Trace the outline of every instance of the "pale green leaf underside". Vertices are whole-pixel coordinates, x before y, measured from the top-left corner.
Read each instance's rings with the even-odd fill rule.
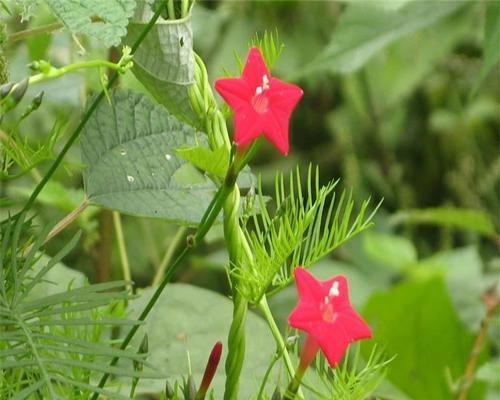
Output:
[[[168,21],[160,19],[148,34],[134,55],[134,63],[133,72],[137,78],[155,98],[159,102],[178,118],[194,126],[199,126],[198,119],[190,105],[188,94],[188,88],[194,81],[194,65],[193,42],[190,17],[182,20]],[[137,39],[150,19],[152,14],[151,9],[145,4],[139,5],[128,27],[128,33],[124,40],[126,44],[130,45]]]
[[[378,2],[368,1],[360,1],[350,4],[341,16],[330,43],[319,56],[304,68],[300,75],[329,71],[333,71],[341,73],[348,73],[360,68],[374,54],[382,48],[401,37],[430,25],[457,10],[466,3],[461,1],[432,2],[420,1],[411,1],[399,8],[381,7]]]
[[[177,154],[202,170],[207,172],[217,177],[222,178],[224,177],[229,166],[229,155],[224,147],[213,150],[202,146],[197,146],[195,147],[177,149]]]
[[[125,35],[128,19],[132,16],[136,4],[136,0],[44,0],[54,13],[66,26],[73,33],[85,34],[97,38],[107,46],[119,45],[121,37]],[[92,22],[93,17],[98,17],[101,21]]]
[[[181,147],[193,146],[204,138],[195,129],[181,122],[171,115],[161,106],[152,102],[147,96],[130,91],[118,90],[110,93],[111,103],[102,102],[87,124],[81,140],[83,162],[89,167],[84,171],[84,178],[86,194],[92,203],[133,215],[163,218],[172,222],[189,225],[195,225],[199,222],[215,191],[213,183],[190,167],[185,161],[177,156],[175,150]]]

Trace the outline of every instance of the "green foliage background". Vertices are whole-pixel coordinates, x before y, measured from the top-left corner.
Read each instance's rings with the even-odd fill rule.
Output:
[[[198,1],[192,11],[192,38],[195,50],[206,63],[210,82],[228,72],[238,74],[234,51],[244,60],[250,39],[258,32],[277,30],[285,47],[272,72],[275,76],[298,83],[306,93],[292,119],[290,156],[283,158],[268,144],[261,146],[252,166],[253,174],[261,174],[264,191],[272,192],[276,170],[286,174],[298,165],[319,164],[322,184],[340,177],[339,189],[353,189],[353,197],[360,202],[367,197],[383,202],[375,218],[375,227],[336,250],[335,254],[311,268],[322,279],[341,272],[350,278],[352,300],[374,329],[376,342],[393,359],[387,377],[375,394],[386,399],[453,399],[486,310],[480,295],[492,286],[499,292],[500,164],[500,11],[499,2],[398,0],[390,2]],[[66,138],[66,131],[77,123],[86,99],[100,89],[99,75],[92,69],[30,87],[19,108],[2,122],[2,130],[14,130],[33,147],[50,142],[43,152],[30,154],[38,165],[17,180],[0,180],[1,218],[20,209]],[[131,1],[122,1],[122,12],[104,32],[73,29],[78,42],[65,30],[9,43],[8,34],[53,22],[57,0],[38,7],[28,22],[1,11],[7,27],[7,41],[0,30],[0,80],[18,81],[30,74],[27,63],[44,58],[57,67],[84,59],[113,58],[113,53],[105,46],[118,43],[133,9]],[[47,253],[52,256],[81,228],[84,236],[65,260],[65,264],[97,282],[122,278],[119,254],[110,211],[91,206],[78,218],[77,222],[49,243]],[[199,335],[201,312],[197,299],[206,297],[213,310],[228,310],[225,298],[180,284],[165,293],[165,312],[150,322],[160,331],[176,320],[176,330],[168,331],[177,358],[188,348],[198,381],[212,341],[226,338],[214,315],[208,335]],[[151,283],[167,248],[175,239],[180,218],[166,198],[152,194],[163,217],[171,222],[123,215],[123,226],[133,280],[144,289]],[[112,188],[115,177],[89,173],[83,178],[80,149],[94,144],[84,141],[71,150],[64,164],[36,201],[37,223],[43,225],[63,217],[84,199],[83,182],[90,188],[94,178],[103,187]],[[227,255],[222,245],[222,228],[217,225],[175,279],[227,295],[226,271]],[[492,399],[500,395],[498,382],[500,330],[498,313],[492,320],[470,399]],[[176,136],[165,145],[176,163],[176,176],[167,183],[158,181],[158,191],[195,185],[199,192],[186,219],[191,226],[210,199],[213,188],[205,176],[193,168],[179,171],[180,165],[188,165],[175,151]],[[258,386],[253,371],[264,370],[275,349],[257,314],[252,320],[256,351],[250,351],[244,393],[249,396]],[[165,75],[161,83],[175,94],[165,100],[155,84],[143,86],[131,72],[121,78],[120,87],[149,94],[166,105],[187,98],[184,87],[191,77],[182,82]],[[270,299],[271,307],[284,331],[287,317],[296,300],[295,289],[291,286]],[[45,90],[42,106],[17,126],[17,119],[37,93]],[[139,174],[161,171],[161,153],[146,156],[157,164],[135,165]],[[165,349],[163,335],[153,335],[151,347],[160,349],[153,359],[161,364]],[[167,374],[176,376],[187,370],[183,360],[163,365]],[[130,214],[154,217],[153,213],[138,212],[127,200],[119,209]],[[178,111],[180,118],[197,126],[188,109]],[[152,124],[170,123],[159,112]],[[9,173],[22,173],[23,165],[14,165]],[[147,74],[143,65],[135,65],[135,73]],[[31,2],[8,2],[12,10],[22,10],[15,3]],[[75,21],[59,17],[71,29]],[[119,164],[119,153],[108,155]],[[8,73],[1,67],[6,56]],[[362,351],[368,357],[371,344]],[[190,140],[196,141],[195,126]]]

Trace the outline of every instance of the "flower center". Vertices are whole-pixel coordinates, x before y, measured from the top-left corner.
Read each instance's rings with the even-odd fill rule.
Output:
[[[251,102],[254,109],[257,113],[264,113],[268,111],[269,99],[265,95],[265,91],[269,90],[269,78],[265,73],[262,78],[262,85],[256,87],[254,96],[252,98]]]
[[[330,323],[334,322],[336,318],[336,315],[332,301],[333,298],[339,296],[340,292],[339,291],[339,281],[334,281],[329,291],[328,295],[324,297],[323,301],[320,305],[320,310],[323,320]]]

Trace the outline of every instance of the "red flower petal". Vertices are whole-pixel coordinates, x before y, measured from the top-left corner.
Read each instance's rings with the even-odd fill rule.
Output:
[[[255,48],[251,48],[241,77],[220,79],[215,82],[215,88],[233,110],[235,114],[234,124],[235,128],[234,140],[237,145],[242,146],[249,144],[263,133],[277,148],[285,156],[289,150],[289,122],[291,114],[303,94],[302,90],[297,86],[279,80],[271,76],[259,50]]]
[[[294,270],[299,298],[299,302],[290,315],[288,321],[291,326],[304,331],[314,338],[325,355],[331,367],[337,365],[342,358],[349,344],[354,341],[371,337],[372,333],[369,327],[352,307],[349,300],[349,292],[347,280],[344,276],[339,275],[325,281],[320,281],[307,271],[299,267]]]

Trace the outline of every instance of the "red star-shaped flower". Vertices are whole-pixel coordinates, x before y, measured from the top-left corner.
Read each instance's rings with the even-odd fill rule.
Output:
[[[277,148],[280,152],[286,155],[289,149],[288,136],[289,120],[292,112],[303,94],[302,89],[295,85],[284,82],[271,76],[259,50],[255,47],[250,49],[242,76],[237,78],[218,79],[215,83],[215,88],[234,111],[235,115],[234,120],[235,130],[234,141],[239,146],[245,146],[263,133]]]
[[[325,281],[320,281],[303,268],[297,267],[294,272],[299,296],[299,303],[289,316],[288,322],[293,327],[307,332],[317,345],[324,353],[331,367],[337,365],[342,358],[349,344],[354,341],[372,337],[370,328],[350,305],[347,281],[344,276],[339,275]]]

